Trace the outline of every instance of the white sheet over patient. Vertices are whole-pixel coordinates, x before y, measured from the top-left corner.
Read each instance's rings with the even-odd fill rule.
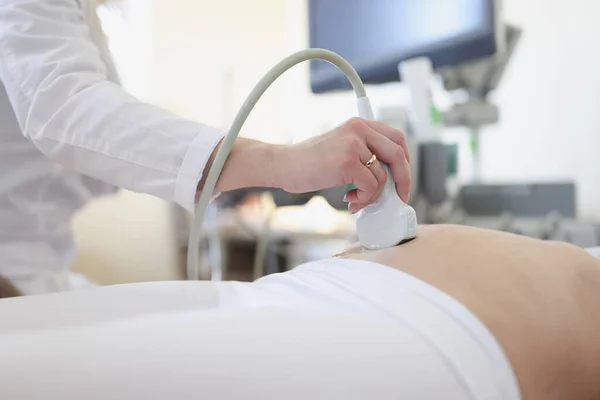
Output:
[[[347,260],[330,260],[308,265],[288,273],[269,277],[252,284],[225,282],[178,282],[125,285],[0,301],[0,384],[3,398],[14,400],[39,398],[68,400],[91,399],[406,399],[519,399],[518,391],[510,369],[492,337],[456,303],[436,304],[443,295],[413,278],[379,265]]]
[[[594,247],[592,248],[585,249],[588,251],[589,255],[590,254],[596,258],[598,258],[600,261],[600,247]]]

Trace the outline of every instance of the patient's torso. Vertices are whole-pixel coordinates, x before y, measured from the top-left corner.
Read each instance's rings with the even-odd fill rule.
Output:
[[[600,304],[600,263],[580,249],[561,243],[540,241],[515,235],[467,227],[439,226],[420,226],[418,237],[413,241],[394,248],[376,251],[351,251],[343,256],[380,263],[408,273],[439,288],[460,301],[484,322],[500,342],[512,363],[523,390],[524,399],[580,398],[576,392],[563,393],[564,386],[576,391],[592,385],[599,386],[596,382],[600,376],[587,375],[592,369],[598,372],[599,365],[590,365],[599,357],[589,357],[594,352],[599,356],[597,334]]]

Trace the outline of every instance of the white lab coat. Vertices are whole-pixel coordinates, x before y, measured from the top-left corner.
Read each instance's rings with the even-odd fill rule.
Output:
[[[188,210],[192,210],[198,182],[207,161],[223,134],[216,129],[178,117],[160,108],[139,101],[121,89],[92,0],[0,0],[0,272],[28,294],[70,289],[69,268],[76,253],[70,225],[72,215],[92,197],[113,192],[113,186],[146,193],[177,203]]]

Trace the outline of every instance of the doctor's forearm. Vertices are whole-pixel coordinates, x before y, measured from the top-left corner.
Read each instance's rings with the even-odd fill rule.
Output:
[[[228,157],[215,188],[215,193],[224,192],[247,187],[278,187],[278,182],[277,173],[280,167],[278,162],[281,158],[280,154],[285,146],[275,145],[245,138],[238,138],[235,142]],[[218,147],[213,152],[208,162],[198,188],[201,191],[217,151]]]

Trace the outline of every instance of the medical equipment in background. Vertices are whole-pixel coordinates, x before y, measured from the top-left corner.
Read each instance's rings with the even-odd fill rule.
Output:
[[[421,221],[425,223],[429,223],[429,207],[443,202],[447,199],[446,182],[447,175],[446,146],[442,140],[442,132],[441,121],[436,120],[437,110],[433,102],[432,85],[434,74],[431,60],[425,57],[421,57],[401,62],[398,66],[399,73],[408,88],[410,105],[408,109],[408,119],[414,142],[418,144],[411,154],[412,158],[411,169],[411,193],[413,193],[413,204]]]
[[[576,219],[576,185],[572,182],[548,182],[544,183],[496,184],[479,184],[463,185],[455,201],[454,209],[459,210],[471,217],[482,217],[509,213],[519,217],[542,218],[551,213],[555,213],[564,218]]]
[[[504,33],[505,37],[503,50],[489,57],[469,62],[461,65],[443,68],[439,70],[444,88],[447,92],[456,93],[463,98],[466,93],[466,99],[456,101],[452,108],[442,114],[444,126],[451,127],[466,127],[469,131],[471,136],[470,141],[472,164],[472,181],[477,182],[480,177],[480,160],[479,147],[480,135],[482,127],[498,123],[500,113],[498,107],[489,101],[489,94],[498,87],[510,60],[522,35],[522,29],[511,25],[505,25]]]
[[[418,142],[418,147],[414,178],[417,182],[413,191],[416,195],[413,203],[420,221],[425,223],[442,222],[438,219],[440,208],[446,207],[448,201],[453,202],[458,189],[447,190],[450,164],[448,146],[442,141],[440,132],[443,127],[466,127],[471,135],[470,140],[472,182],[479,181],[479,137],[482,127],[497,123],[499,119],[499,108],[489,101],[489,94],[498,87],[523,31],[511,25],[505,25],[502,33],[506,36],[498,50],[494,55],[454,66],[442,67],[438,71],[444,89],[455,97],[455,104],[447,111],[443,112],[435,127],[432,121],[435,115],[427,121],[427,111],[437,111],[426,86],[433,78],[432,66],[423,59],[412,60],[401,63],[400,74],[407,83],[410,92],[411,104],[408,110],[408,130],[415,136],[413,140]],[[415,67],[410,64],[419,62],[420,72],[414,71]]]
[[[375,84],[401,81],[398,66],[402,62],[416,58],[425,57],[431,60],[434,69],[462,64],[466,62],[494,55],[503,49],[504,27],[500,20],[500,0],[419,0],[309,0],[309,47],[328,49],[337,53],[352,64],[365,84]],[[339,90],[350,90],[350,86],[342,74],[330,65],[319,61],[311,61],[310,70],[311,89],[315,93],[324,93]]]
[[[409,0],[309,0],[310,47],[326,48],[339,54],[352,64],[365,84],[376,84],[405,81],[409,89],[410,97],[408,108],[409,127],[394,125],[394,121],[385,120],[378,111],[379,120],[393,126],[405,129],[412,160],[411,164],[412,180],[410,204],[415,208],[419,221],[427,223],[431,210],[441,205],[449,197],[446,192],[447,174],[447,148],[441,137],[441,121],[433,104],[430,85],[436,71],[457,67],[503,53],[506,47],[505,25],[501,22],[501,0],[451,0],[442,2],[430,0],[417,1]],[[316,94],[350,89],[348,83],[336,68],[316,60],[311,62],[310,75],[311,90]]]
[[[213,196],[215,186],[232,146],[249,114],[262,95],[275,80],[289,69],[299,63],[317,58],[328,62],[335,66],[346,75],[355,92],[357,99],[358,115],[366,119],[373,119],[374,115],[368,98],[362,82],[354,68],[344,59],[335,53],[328,50],[314,48],[297,52],[286,58],[271,69],[257,84],[248,96],[236,116],[227,134],[223,139],[206,179],[204,186],[195,208],[195,216],[191,229],[188,247],[187,274],[189,279],[199,280],[199,264],[201,235],[205,214],[209,203]],[[417,223],[414,211],[411,207],[401,201],[395,189],[389,190],[390,186],[395,188],[392,176],[387,165],[381,164],[387,171],[386,189],[372,205],[370,209],[359,216],[360,222],[356,221],[360,243],[369,249],[382,248],[397,245],[407,239],[414,238]]]
[[[502,184],[487,184],[477,183],[463,186],[452,203],[452,207],[438,210],[438,214],[433,216],[433,223],[447,223],[465,225],[497,230],[531,237],[544,240],[553,240],[565,242],[584,248],[600,246],[600,223],[584,220],[577,217],[576,186],[574,182],[539,182],[537,183]]]

